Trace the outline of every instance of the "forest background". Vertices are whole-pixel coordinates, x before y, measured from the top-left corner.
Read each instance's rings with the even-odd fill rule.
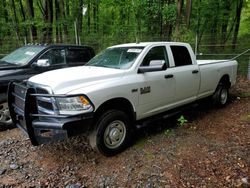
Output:
[[[94,47],[97,53],[101,50],[111,45],[130,42],[155,41],[178,41],[187,42],[191,44],[199,59],[216,59],[231,58],[250,48],[250,0],[0,0],[0,57],[8,53],[18,47],[28,43],[58,43],[85,44]],[[250,52],[249,52],[237,59],[240,63],[239,72],[246,75],[250,68]]]

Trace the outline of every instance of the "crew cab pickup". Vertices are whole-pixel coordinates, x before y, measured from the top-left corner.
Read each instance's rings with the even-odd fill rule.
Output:
[[[60,44],[48,45],[44,45],[40,44],[38,45],[26,45],[17,49],[8,55],[0,59],[0,124],[8,125],[11,124],[11,119],[9,113],[7,102],[7,90],[9,82],[14,80],[17,81],[25,80],[34,75],[47,71],[60,68],[65,67],[77,66],[82,65],[89,61],[91,58],[95,56],[94,50],[90,46],[72,45]]]
[[[88,133],[89,143],[97,151],[107,156],[114,155],[122,151],[131,143],[133,130],[139,125],[150,118],[164,114],[178,107],[192,103],[200,99],[211,96],[211,100],[216,104],[222,106],[226,104],[228,99],[228,89],[236,82],[237,62],[233,60],[218,61],[214,60],[207,60],[197,61],[189,44],[173,42],[150,42],[146,43],[132,43],[113,46],[108,48],[92,59],[84,66],[51,71],[31,77],[26,83],[10,83],[8,100],[12,119],[14,123],[28,134],[32,144],[37,145],[53,140],[72,136],[84,132]]]

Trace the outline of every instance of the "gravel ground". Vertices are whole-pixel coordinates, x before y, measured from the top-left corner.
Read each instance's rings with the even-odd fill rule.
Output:
[[[163,122],[158,122],[152,123],[149,127],[141,129],[137,132],[135,142],[132,146],[122,153],[113,157],[105,157],[92,151],[84,137],[80,136],[56,143],[34,147],[22,132],[16,128],[8,130],[3,129],[0,133],[0,187],[65,187],[69,188],[86,187],[164,187],[168,188],[177,187],[250,187],[250,82],[239,77],[237,85],[232,90],[232,98],[230,103],[224,108],[218,109],[210,107],[208,103],[204,103],[201,105]],[[181,114],[189,121],[183,125],[181,127],[176,120]]]

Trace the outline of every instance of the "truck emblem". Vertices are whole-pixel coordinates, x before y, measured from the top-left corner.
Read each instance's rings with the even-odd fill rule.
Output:
[[[131,92],[133,93],[138,91],[137,87],[136,89],[132,89]]]
[[[151,90],[150,86],[147,86],[143,88],[140,88],[140,94],[144,94],[152,92],[151,91]]]

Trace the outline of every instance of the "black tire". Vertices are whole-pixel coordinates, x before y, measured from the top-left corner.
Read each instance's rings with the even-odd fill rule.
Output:
[[[214,105],[218,107],[223,107],[228,103],[229,93],[228,88],[225,84],[221,83],[217,86],[217,88],[212,98],[213,102]]]
[[[109,110],[101,115],[98,119],[95,126],[95,129],[90,133],[89,138],[89,142],[92,148],[96,151],[106,156],[112,156],[117,154],[121,152],[128,147],[131,143],[131,125],[130,120],[126,114],[122,111],[116,110]]]
[[[5,127],[12,125],[12,121],[9,111],[8,104],[6,101],[2,103],[0,101],[0,125],[7,126]]]

